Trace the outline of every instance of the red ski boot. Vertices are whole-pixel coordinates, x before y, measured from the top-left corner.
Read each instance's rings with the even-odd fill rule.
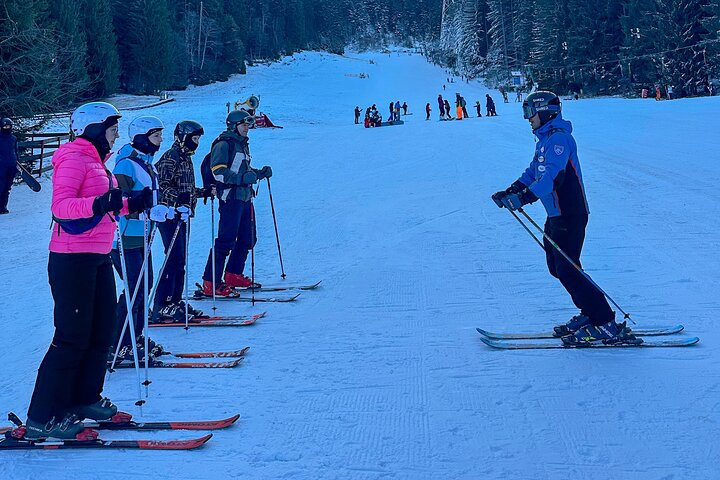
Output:
[[[241,274],[237,274],[229,272],[225,272],[224,278],[226,283],[230,286],[236,288],[246,289],[250,289],[253,285],[252,280],[248,277]],[[262,286],[256,282],[254,285],[255,288],[259,288]]]
[[[215,295],[221,297],[237,297],[238,293],[231,287],[227,284],[223,282],[215,284]],[[213,297],[213,288],[212,281],[204,280],[202,290],[204,295],[208,297]]]

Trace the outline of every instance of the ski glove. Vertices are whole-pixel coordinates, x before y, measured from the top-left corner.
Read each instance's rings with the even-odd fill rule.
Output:
[[[500,191],[495,193],[491,196],[492,199],[500,209],[504,207],[503,202],[503,198],[508,195],[508,192],[504,191]]]
[[[270,166],[265,166],[259,170],[257,176],[259,181],[260,180],[272,177],[272,170]]]
[[[169,212],[169,208],[164,205],[160,204],[155,206],[150,209],[149,217],[151,221],[158,222],[164,222],[168,218]],[[173,214],[171,218],[175,216]]]
[[[176,216],[176,209],[173,207],[167,207],[166,218],[166,220],[175,220]]]
[[[258,176],[256,172],[252,170],[250,170],[242,174],[241,179],[241,184],[244,185],[248,185],[255,184],[258,180]]]
[[[513,211],[520,209],[524,204],[522,200],[521,195],[516,193],[509,193],[504,196],[501,201],[503,205],[510,210]]]
[[[177,212],[178,218],[179,220],[185,222],[186,224],[188,220],[190,215],[190,211],[189,207],[183,205],[176,208],[175,211]]]
[[[152,208],[154,203],[153,192],[150,187],[145,187],[138,196],[128,198],[128,208],[131,214],[147,210]]]
[[[122,208],[123,205],[122,200],[122,191],[114,187],[104,194],[95,198],[92,205],[93,215],[103,215],[110,212],[119,212]]]

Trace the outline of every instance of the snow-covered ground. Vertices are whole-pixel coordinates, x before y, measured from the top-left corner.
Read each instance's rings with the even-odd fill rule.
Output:
[[[436,95],[462,92],[471,107],[489,91],[479,84],[454,83],[443,93],[446,73],[414,54],[357,54],[348,58],[308,52],[269,66],[259,66],[227,82],[176,93],[176,102],[142,112],[128,112],[120,124],[123,134],[130,119],[145,113],[159,116],[169,126],[163,148],[170,146],[172,126],[186,117],[200,121],[207,131],[195,160],[200,160],[224,125],[225,104],[257,93],[263,111],[286,129],[251,131],[254,164],[273,166],[273,190],[288,283],[323,279],[322,289],[304,293],[296,304],[219,304],[218,314],[269,313],[252,328],[155,331],[152,336],[171,350],[218,350],[252,346],[244,365],[232,370],[155,370],[143,412],[134,407],[136,384],[132,369],[111,374],[105,391],[118,405],[144,420],[203,419],[242,413],[237,426],[218,432],[204,448],[190,452],[87,451],[1,452],[0,475],[4,478],[173,479],[270,478],[347,479],[717,479],[720,396],[718,260],[720,139],[716,126],[720,97],[661,102],[610,98],[564,102],[564,116],[573,122],[591,210],[583,265],[641,326],[682,324],[702,341],[696,347],[679,349],[495,351],[482,344],[474,328],[527,332],[565,321],[575,313],[567,294],[546,271],[543,253],[516,221],[492,202],[489,195],[513,182],[532,157],[534,139],[517,103],[504,104],[494,90],[499,117],[438,123]],[[36,195],[21,185],[12,191],[9,216],[0,217],[0,365],[0,409],[25,415],[38,366],[52,335],[52,303],[46,275],[50,182]],[[280,274],[267,189],[262,186],[257,203],[259,237],[256,258],[258,280],[277,284]],[[353,124],[353,107],[376,103],[385,117],[389,100],[408,101],[411,113],[404,126],[368,130]],[[191,240],[190,284],[200,278],[210,244],[210,206],[200,205]],[[107,438],[190,438],[194,432],[110,433]],[[539,203],[526,210],[540,222],[545,216]],[[424,103],[431,102],[433,121],[424,121]]]

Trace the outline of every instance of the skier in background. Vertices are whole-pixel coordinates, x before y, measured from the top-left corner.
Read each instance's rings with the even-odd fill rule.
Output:
[[[482,117],[481,112],[481,106],[480,101],[476,101],[475,107],[477,112],[477,116],[480,117]]]
[[[399,101],[396,101],[394,108],[394,118],[395,120],[399,120],[401,119],[400,110],[401,109],[401,105]]]
[[[355,119],[355,124],[359,124],[360,114],[361,116],[361,110],[359,106],[356,106],[354,111]]]
[[[466,106],[467,105],[466,102],[465,98],[461,96],[461,101],[462,111],[464,118],[469,118],[469,117]]]
[[[402,107],[403,111],[403,115],[407,115],[407,110],[408,106],[406,102],[403,102]]]
[[[497,114],[495,110],[495,105],[493,100],[489,94],[486,94],[486,104],[487,116],[496,116]]]
[[[441,94],[439,94],[438,97],[438,103],[440,115],[440,120],[443,120],[445,117],[445,111],[444,102]]]
[[[394,107],[394,103],[391,101],[389,104],[389,117],[388,121],[390,122],[394,121],[394,111],[395,111]]]
[[[463,115],[462,98],[459,93],[456,93],[456,113],[458,121],[463,119]]]
[[[577,150],[577,146],[572,134],[572,124],[562,118],[560,99],[553,92],[539,91],[528,96],[523,105],[524,118],[528,120],[537,139],[534,158],[523,174],[507,189],[493,194],[492,198],[498,206],[514,211],[529,203],[541,200],[548,214],[544,232],[579,266],[589,212]],[[555,327],[556,334],[563,337],[563,342],[576,345],[596,343],[603,340],[613,342],[635,340],[624,324],[617,324],[614,319],[615,314],[611,309],[603,293],[565,259],[548,240],[544,239],[547,264],[551,275],[558,278],[571,297],[580,312],[565,324]]]
[[[17,138],[12,134],[13,122],[8,118],[3,118],[0,122],[0,214],[9,214],[7,207],[11,188],[17,172],[17,163],[19,159],[19,155]]]
[[[430,120],[430,114],[431,110],[430,103],[427,103],[425,108],[426,112],[426,120]]]
[[[451,112],[450,107],[450,105],[447,99],[444,99],[444,106],[446,113],[448,119],[450,120],[454,119],[454,118],[450,112]]]

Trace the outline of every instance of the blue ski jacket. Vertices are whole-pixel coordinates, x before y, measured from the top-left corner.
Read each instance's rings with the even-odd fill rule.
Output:
[[[533,160],[519,179],[532,193],[542,201],[549,217],[555,217],[563,215],[585,215],[589,213],[579,160],[577,154],[577,146],[572,134],[572,125],[559,115],[533,132],[538,139]]]

